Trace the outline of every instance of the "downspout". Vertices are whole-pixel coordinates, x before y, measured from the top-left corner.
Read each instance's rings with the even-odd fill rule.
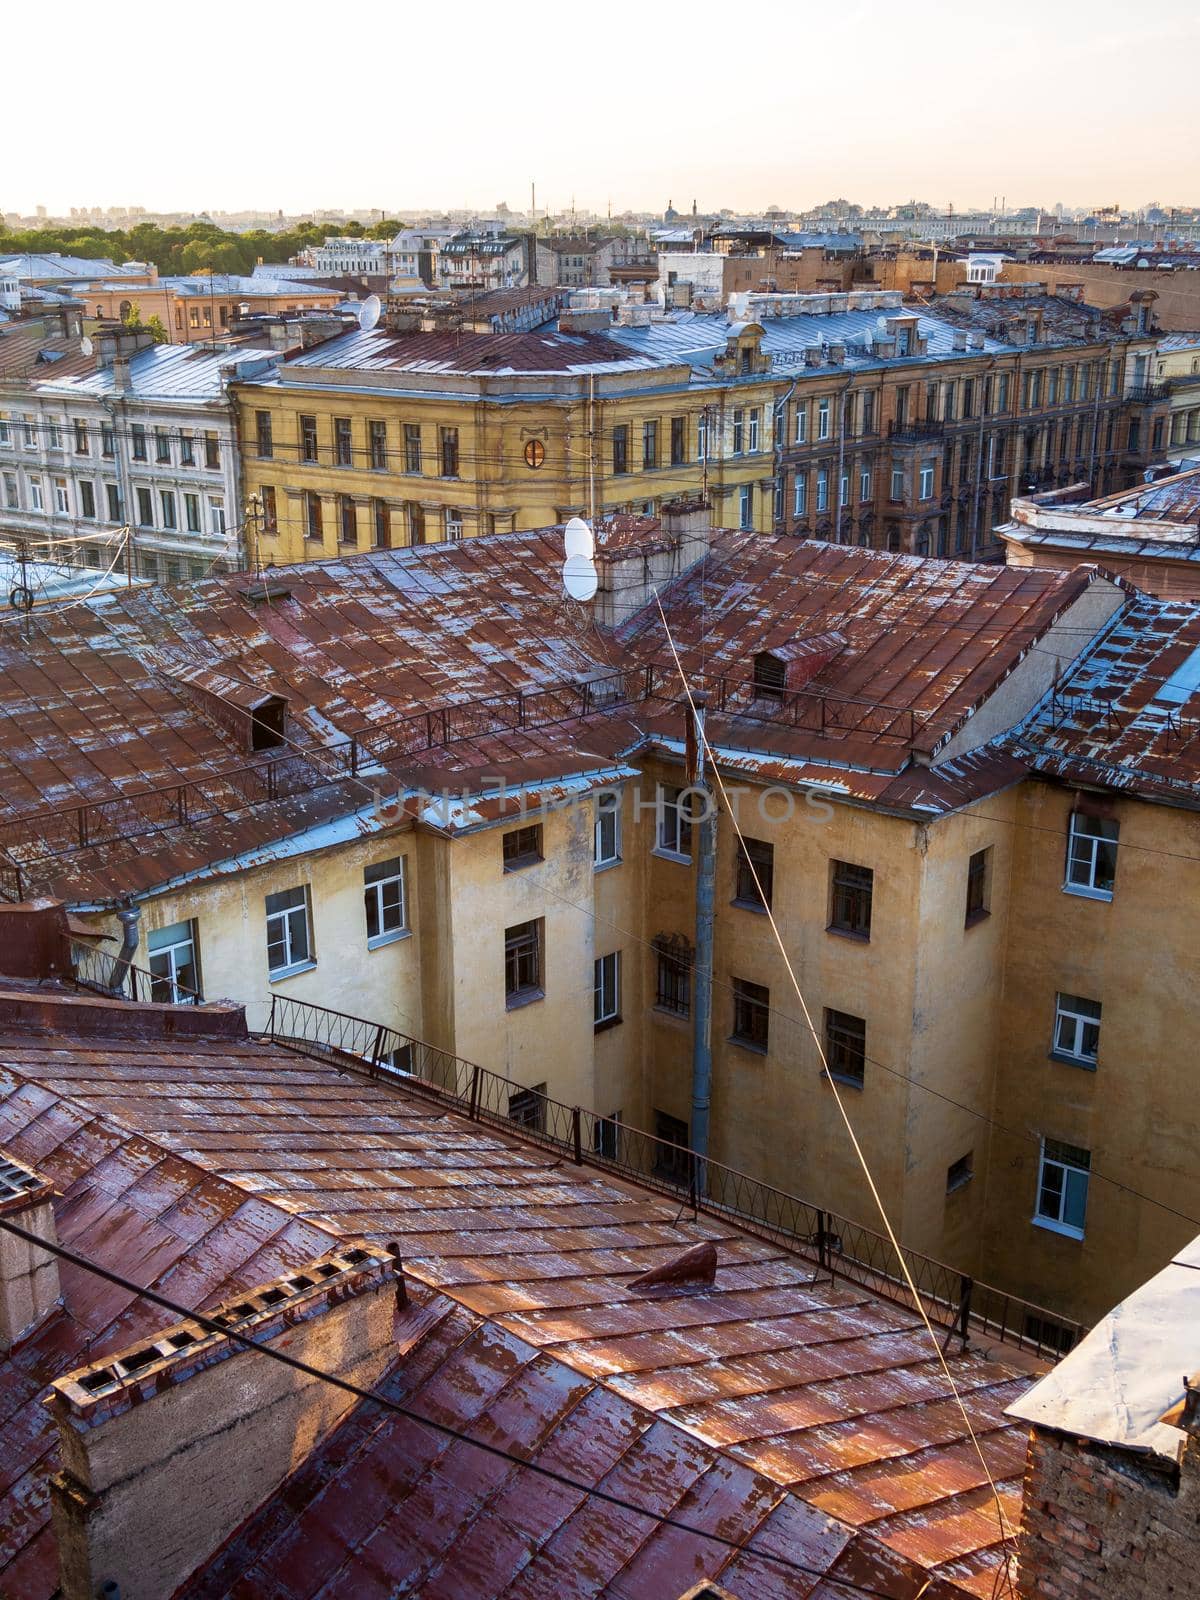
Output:
[[[774,497],[782,512],[778,518],[773,518],[776,532],[784,532],[787,518],[784,502],[784,457],[787,441],[787,407],[799,382],[798,376],[791,383],[781,399],[774,403],[772,423],[775,454],[775,484]],[[777,419],[781,415],[783,424],[782,431],[778,430]]]
[[[695,1175],[696,1193],[704,1193],[707,1187],[705,1165],[709,1147],[712,1066],[711,1042],[716,840],[716,802],[705,775],[705,739],[704,722],[707,694],[693,691],[694,721],[689,742],[694,752],[694,771],[689,771],[689,789],[703,808],[693,827],[697,860],[696,883],[696,939],[693,972],[693,1010],[691,1144],[700,1168]]]
[[[115,959],[108,987],[115,993],[123,992],[139,942],[140,907],[133,901],[126,900],[116,907],[116,916],[122,927],[122,946]]]
[[[841,543],[842,509],[842,483],[844,467],[846,424],[846,403],[853,384],[852,374],[841,391],[838,424],[838,450],[835,495],[835,543]]]
[[[978,546],[980,531],[982,486],[983,474],[985,419],[986,408],[983,402],[986,395],[986,378],[991,378],[997,363],[997,357],[993,356],[986,372],[985,382],[981,384],[977,446],[977,459],[974,504],[972,522],[971,562],[978,560]]]

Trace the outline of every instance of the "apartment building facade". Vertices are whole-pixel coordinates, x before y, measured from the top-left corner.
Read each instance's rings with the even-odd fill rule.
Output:
[[[680,523],[674,531],[619,518],[602,531],[595,613],[582,630],[560,604],[561,537],[553,530],[219,581],[202,638],[154,593],[106,599],[104,632],[85,646],[68,620],[46,622],[36,644],[48,730],[36,752],[10,747],[4,789],[18,801],[0,833],[6,893],[54,893],[119,938],[118,898],[140,906],[138,956],[164,999],[195,988],[246,1003],[253,1027],[293,998],[372,1020],[506,1077],[511,1116],[537,1124],[545,1094],[599,1114],[598,1139],[619,1150],[626,1126],[657,1135],[662,1177],[686,1180],[692,1112],[699,824],[679,675],[649,588],[659,589],[684,673],[709,695],[710,733],[727,790],[716,819],[710,1156],[856,1223],[876,1220],[833,1093],[835,1084],[903,1241],[1045,1309],[1037,1338],[1093,1318],[1179,1244],[1179,1218],[1197,1207],[1188,987],[1196,858],[1186,669],[1177,672],[1179,710],[1163,715],[1163,664],[1200,649],[1195,608],[1148,598],[1094,569],[1058,573],[898,561],[887,554]],[[77,700],[81,649],[114,677],[107,722],[140,791],[114,796],[112,772],[79,770],[69,813],[39,804],[42,763],[89,708]],[[769,905],[800,981],[812,1031],[764,912]],[[9,723],[20,726],[27,674],[7,677]],[[1129,973],[1129,949],[1145,952],[1144,972]]]
[[[317,283],[287,282],[285,268],[274,278],[217,274],[158,277],[140,286],[118,281],[93,283],[78,291],[87,317],[108,321],[126,321],[135,315],[143,325],[156,317],[169,342],[177,344],[211,344],[229,338],[238,320],[250,313],[267,315],[304,310],[330,311],[340,303],[342,295]]]
[[[241,456],[227,385],[233,376],[266,370],[274,358],[267,351],[210,352],[154,343],[148,334],[112,329],[95,335],[93,355],[63,350],[61,360],[28,367],[10,383],[0,377],[0,534],[26,543],[34,556],[142,579],[177,582],[237,568],[243,564]],[[56,353],[54,341],[40,351]]]

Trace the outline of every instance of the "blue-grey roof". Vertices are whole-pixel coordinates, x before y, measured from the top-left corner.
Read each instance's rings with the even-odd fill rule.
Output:
[[[144,263],[132,262],[120,266],[109,259],[94,259],[68,256],[53,252],[41,253],[22,253],[0,257],[0,276],[34,279],[40,278],[83,279],[145,275],[148,269]]]
[[[794,250],[809,248],[819,248],[828,252],[857,253],[864,247],[861,235],[849,232],[828,232],[812,231],[782,232],[776,231],[776,239],[785,249]]]
[[[259,375],[278,359],[276,352],[239,346],[234,350],[212,350],[205,346],[158,344],[138,352],[130,360],[127,391],[140,398],[202,401],[219,398],[225,381],[235,376]],[[96,397],[114,392],[113,369],[104,367],[90,374],[49,380],[41,386],[43,392],[58,392]]]

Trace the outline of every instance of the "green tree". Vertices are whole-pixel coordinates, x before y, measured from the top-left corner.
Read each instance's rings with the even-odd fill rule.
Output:
[[[169,342],[168,332],[158,315],[154,314],[150,317],[145,325],[146,329],[152,333],[155,343],[165,343]]]

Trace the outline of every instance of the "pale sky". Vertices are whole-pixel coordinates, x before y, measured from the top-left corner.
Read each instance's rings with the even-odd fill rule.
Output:
[[[511,4],[463,0],[354,9],[329,4],[118,0],[101,10],[69,0],[49,14],[30,4],[12,7],[4,25],[6,156],[0,167],[0,211],[139,204],[151,210],[381,208],[392,214],[447,207],[526,209],[533,179],[539,205],[662,211],[671,199],[679,210],[801,208],[841,194],[864,205],[916,198],[961,209],[1006,195],[1010,205],[1186,204],[1200,201],[1194,64],[1200,54],[1200,7],[1192,0],[1043,0],[1019,5],[943,0],[900,6],[869,0],[740,4]]]

